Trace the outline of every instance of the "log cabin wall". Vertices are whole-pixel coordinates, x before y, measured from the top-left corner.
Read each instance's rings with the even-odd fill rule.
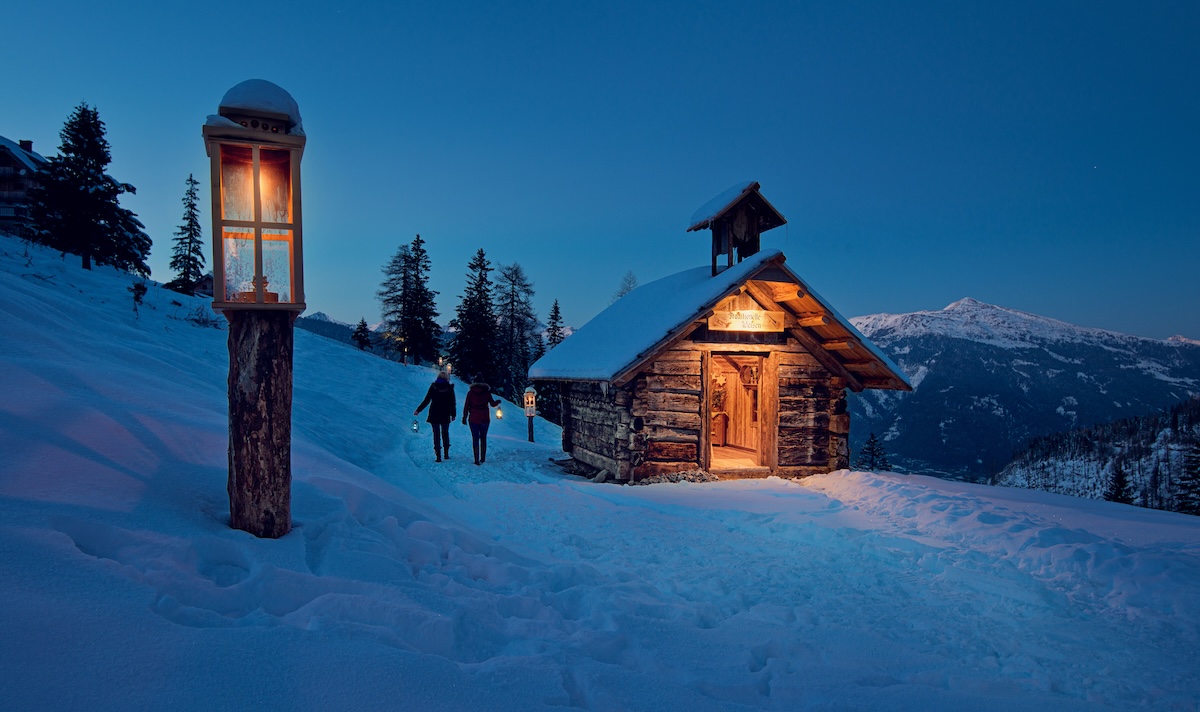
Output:
[[[827,472],[848,466],[848,450],[846,441],[849,425],[844,389],[846,384],[831,375],[808,353],[780,352],[778,369],[778,474],[784,476],[803,476]]]
[[[594,382],[562,382],[563,448],[578,460],[611,473],[618,480],[639,480],[646,477],[702,467],[704,448],[709,447],[708,431],[700,426],[705,418],[702,399],[707,349],[686,343],[660,354],[623,387],[607,386]],[[766,399],[761,426],[769,429],[762,442],[763,464],[772,467],[775,474],[794,477],[822,473],[849,467],[848,433],[849,425],[844,382],[828,373],[810,354],[802,351],[778,351],[764,360],[759,396]],[[735,372],[726,376],[730,389],[741,387]],[[777,411],[778,430],[769,428]],[[778,380],[777,398],[771,384]]]
[[[571,381],[562,384],[563,449],[576,459],[594,467],[606,470],[618,479],[628,479],[630,470],[628,446],[629,432],[632,419],[630,415],[630,396],[627,390],[587,381]]]
[[[707,431],[702,428],[701,398],[702,390],[702,352],[694,349],[671,349],[660,354],[630,382],[632,393],[632,418],[629,448],[632,480],[700,467],[701,447],[707,443]]]

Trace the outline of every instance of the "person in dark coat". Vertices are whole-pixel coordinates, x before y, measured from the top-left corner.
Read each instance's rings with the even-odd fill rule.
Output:
[[[449,424],[455,419],[457,412],[456,398],[453,386],[445,372],[440,372],[429,388],[425,397],[412,415],[417,416],[428,404],[429,408],[427,420],[433,431],[433,440],[436,462],[441,462],[443,458],[449,459],[450,442],[449,437]]]
[[[490,386],[479,377],[472,384],[464,400],[462,422],[470,426],[475,464],[479,465],[486,461],[487,439],[487,432],[490,425],[490,407],[500,406],[501,401],[493,397],[490,390]]]

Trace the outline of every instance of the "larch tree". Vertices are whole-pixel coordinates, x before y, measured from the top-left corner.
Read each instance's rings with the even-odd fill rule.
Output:
[[[203,275],[205,261],[198,204],[198,187],[200,183],[190,173],[185,183],[186,189],[183,201],[184,208],[183,221],[175,232],[174,247],[169,267],[176,272],[177,277],[165,286],[190,294]]]
[[[496,316],[493,300],[493,287],[490,275],[493,269],[481,247],[469,263],[466,287],[456,310],[456,315],[449,325],[453,332],[448,349],[449,358],[457,373],[464,379],[481,378],[490,383],[495,381],[498,374],[494,354],[497,331]]]
[[[635,289],[638,285],[638,280],[634,272],[631,270],[626,272],[610,300],[610,305],[614,303]]]
[[[519,263],[500,267],[494,289],[497,324],[497,332],[495,354],[498,381],[494,384],[498,393],[511,400],[521,394],[528,383],[528,371],[535,350],[534,339],[540,340],[539,325],[532,304],[534,293],[533,286]]]
[[[137,193],[132,185],[118,182],[104,171],[111,161],[110,147],[105,135],[105,126],[95,109],[82,102],[69,117],[60,133],[60,155],[50,158],[41,173],[40,182],[30,191],[29,202],[33,241],[79,256],[84,269],[91,269],[92,263],[112,266],[144,277],[151,274],[146,262],[152,242],[134,213],[120,206],[118,197],[124,193]]]
[[[376,295],[379,299],[382,319],[381,336],[385,355],[392,354],[404,355],[403,321],[405,296],[411,293],[411,266],[410,249],[408,245],[401,245],[386,265],[382,268],[384,279]]]

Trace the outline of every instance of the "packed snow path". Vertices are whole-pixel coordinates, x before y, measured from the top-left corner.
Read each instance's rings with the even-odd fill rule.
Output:
[[[596,484],[563,474],[547,462],[557,451],[557,428],[538,420],[536,445],[525,442],[526,421],[514,405],[493,425],[487,464],[472,466],[466,428],[452,425],[452,460],[435,464],[426,423],[413,435],[410,414],[432,378],[431,370],[393,364],[311,334],[297,332],[292,534],[273,542],[228,529],[225,487],[225,332],[187,321],[206,305],[153,287],[137,317],[130,308],[129,277],[102,268],[84,274],[69,260],[4,239],[0,244],[0,589],[0,706],[16,709],[562,709],[616,710],[863,709],[1194,709],[1200,693],[1195,654],[1200,642],[1200,519],[1100,502],[897,475],[841,472],[797,482],[771,480],[629,487]]]

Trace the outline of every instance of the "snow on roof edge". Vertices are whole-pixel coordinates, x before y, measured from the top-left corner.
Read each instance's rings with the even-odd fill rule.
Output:
[[[671,274],[638,287],[598,314],[531,366],[528,372],[530,379],[553,380],[609,381],[657,346],[676,329],[691,319],[704,307],[719,300],[757,268],[783,253],[774,249],[764,250],[712,277],[710,264]]]
[[[12,154],[19,160],[26,165],[29,170],[36,171],[40,170],[39,161],[43,164],[48,163],[47,159],[33,151],[27,151],[20,147],[19,143],[10,140],[0,135],[0,144],[9,149]]]
[[[709,264],[676,273],[639,287],[597,315],[528,369],[530,380],[555,380],[609,382],[660,345],[678,328],[715,303],[769,262],[781,257],[776,263],[875,357],[887,367],[899,381],[911,388],[907,375],[875,344],[866,337],[793,271],[786,264],[786,256],[776,249],[762,251],[712,277]]]
[[[689,223],[688,231],[704,228],[702,223],[706,223],[739,198],[751,188],[756,185],[758,181],[744,181],[733,185],[710,199],[694,212]]]

